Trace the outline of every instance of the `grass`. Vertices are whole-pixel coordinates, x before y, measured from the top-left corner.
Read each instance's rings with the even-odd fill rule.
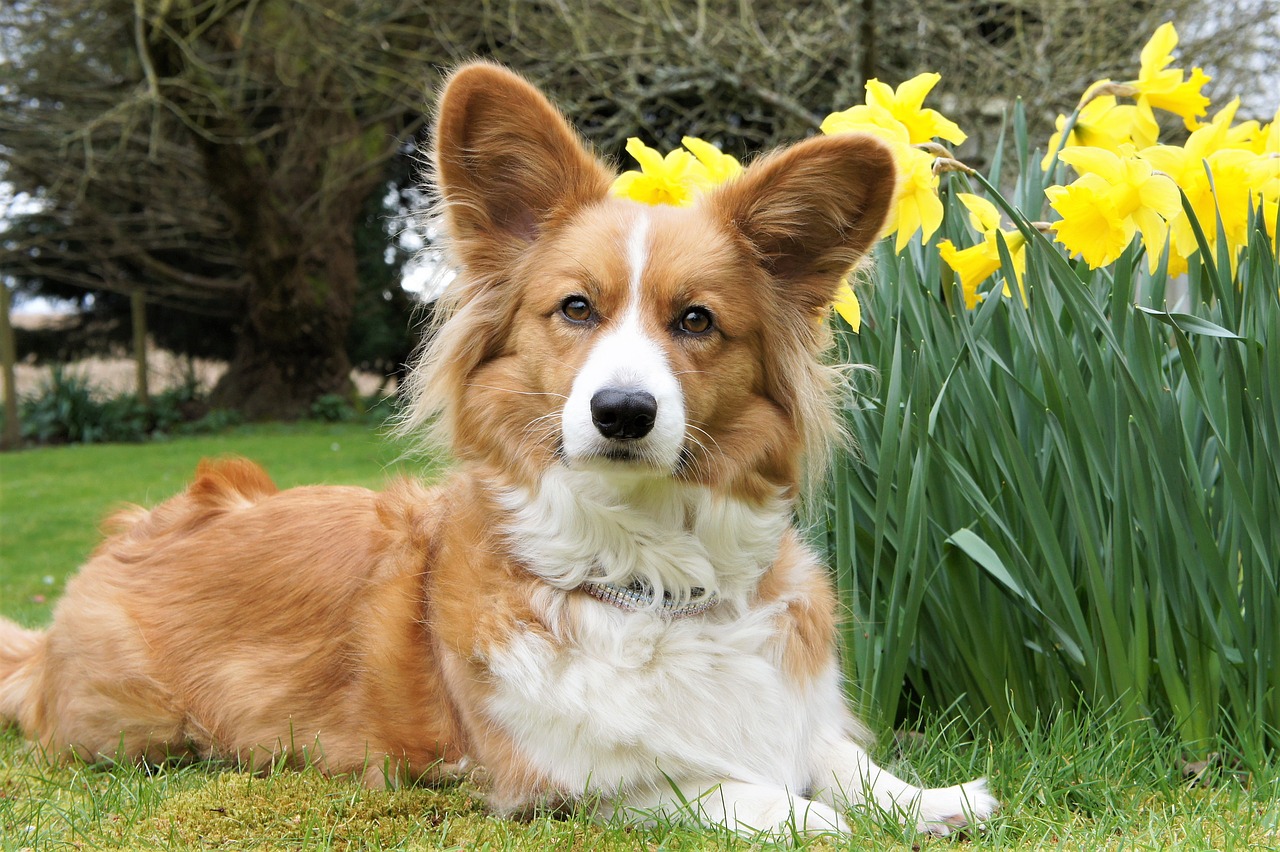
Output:
[[[368,792],[350,779],[287,771],[259,778],[211,763],[157,768],[50,766],[27,751],[15,730],[0,731],[0,849],[653,849],[747,849],[761,846],[720,833],[664,824],[645,829],[594,823],[584,809],[565,817],[541,816],[520,823],[488,815],[469,784]],[[1226,762],[1208,767],[1199,785],[1185,780],[1176,738],[1104,713],[1062,715],[1038,725],[1018,727],[990,739],[956,723],[953,713],[926,721],[899,746],[888,740],[878,754],[896,773],[925,784],[946,784],[986,774],[1006,808],[961,848],[1049,848],[1226,849],[1273,848],[1280,839],[1280,780],[1275,775],[1247,774]],[[321,481],[376,486],[390,476],[416,467],[398,461],[403,451],[363,424],[242,427],[223,435],[152,444],[53,448],[0,456],[0,515],[4,519],[0,552],[0,614],[37,625],[45,621],[62,584],[96,542],[95,521],[120,501],[155,503],[181,488],[202,456],[236,453],[261,461],[282,486]],[[801,841],[809,849],[948,849],[957,841],[913,836],[882,814],[856,814],[853,838]]]
[[[438,789],[366,790],[352,780],[289,770],[260,778],[207,763],[145,771],[133,766],[52,768],[24,752],[13,731],[0,736],[0,849],[449,849],[751,849],[763,845],[716,832],[668,824],[647,828],[595,823],[584,808],[565,817],[542,815],[519,822],[488,815],[468,783]],[[1020,849],[1275,849],[1280,792],[1275,780],[1211,773],[1207,784],[1189,786],[1176,763],[1175,739],[1152,735],[1150,728],[1079,717],[1062,717],[1038,730],[977,745],[957,726],[931,725],[924,736],[909,736],[904,751],[887,750],[894,772],[936,784],[987,771],[1006,808],[982,831],[962,840],[915,836],[881,814],[854,814],[852,837],[804,839],[796,845],[811,850]]]

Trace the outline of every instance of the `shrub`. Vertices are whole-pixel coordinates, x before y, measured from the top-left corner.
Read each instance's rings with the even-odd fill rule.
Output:
[[[162,437],[176,431],[186,434],[214,430],[239,421],[239,415],[227,412],[210,412],[194,379],[151,397],[149,405],[143,406],[135,395],[127,394],[101,399],[87,379],[68,372],[58,364],[52,368],[50,378],[39,393],[20,401],[19,416],[23,439],[38,444],[119,442],[136,442]]]
[[[316,399],[312,404],[309,411],[311,419],[327,422],[346,422],[356,418],[357,413],[349,398],[339,394],[325,394]]]

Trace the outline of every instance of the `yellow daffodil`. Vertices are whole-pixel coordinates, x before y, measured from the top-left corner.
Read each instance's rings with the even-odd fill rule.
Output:
[[[1280,255],[1280,227],[1277,227],[1277,217],[1280,210],[1280,107],[1270,125],[1262,128],[1259,134],[1262,143],[1258,161],[1252,165],[1249,177],[1250,185],[1257,187],[1262,201],[1260,208],[1261,219],[1272,240],[1273,252]]]
[[[1131,220],[1120,215],[1112,198],[1111,185],[1098,175],[1086,174],[1068,186],[1050,186],[1045,191],[1053,208],[1062,218],[1054,227],[1056,239],[1074,253],[1080,254],[1091,268],[1098,268],[1114,261],[1131,242],[1136,229]]]
[[[872,110],[856,113],[850,110],[828,116],[822,125],[824,133],[863,132],[874,135],[889,144],[894,156],[898,179],[896,201],[890,212],[882,235],[896,233],[895,250],[900,252],[918,230],[926,242],[942,223],[943,207],[937,195],[939,179],[933,172],[934,155],[913,146],[906,126],[895,120],[881,107]]]
[[[1257,155],[1247,148],[1233,147],[1230,128],[1239,101],[1233,101],[1217,113],[1210,122],[1193,131],[1182,146],[1160,145],[1141,150],[1140,157],[1173,180],[1186,196],[1211,247],[1216,250],[1218,216],[1222,218],[1223,228],[1232,247],[1233,260],[1237,249],[1247,243],[1247,217],[1251,195],[1256,198],[1263,183],[1251,170]],[[1193,228],[1184,211],[1180,208],[1169,220],[1171,247],[1170,274],[1179,274],[1186,270],[1186,260],[1199,249]]]
[[[956,124],[933,109],[923,108],[923,100],[942,77],[936,73],[923,73],[902,83],[896,90],[877,79],[869,80],[865,85],[866,103],[827,117],[822,126],[823,133],[833,133],[853,129],[851,125],[883,125],[887,116],[907,129],[909,144],[918,144],[938,138],[956,144],[964,142],[967,136]]]
[[[859,300],[852,288],[850,279],[846,276],[841,281],[833,306],[836,311],[850,326],[854,333],[859,332],[861,324],[861,308]]]
[[[1122,145],[1129,144],[1142,148],[1154,144],[1158,136],[1158,124],[1149,111],[1130,104],[1119,104],[1113,94],[1090,98],[1081,109],[1062,149],[1085,146],[1118,152]],[[1067,120],[1067,116],[1059,115],[1056,122],[1056,132],[1051,136],[1041,168],[1047,170],[1052,162],[1054,152],[1058,149]],[[1091,88],[1109,83],[1105,80]]]
[[[742,167],[736,158],[721,151],[715,146],[703,140],[693,137],[685,136],[682,140],[683,147],[690,151],[706,170],[709,181],[714,184],[724,183],[742,173]]]
[[[1280,156],[1280,105],[1273,119],[1267,126],[1260,128],[1258,136],[1258,145],[1255,152],[1261,154],[1268,154]]]
[[[1241,149],[1221,149],[1201,158],[1187,153],[1186,149],[1172,146],[1159,146],[1142,153],[1157,168],[1175,176],[1203,231],[1211,250],[1217,252],[1217,223],[1220,216],[1228,242],[1233,263],[1237,252],[1248,241],[1248,212],[1252,187],[1249,167],[1256,161],[1256,155]],[[1185,261],[1200,248],[1190,221],[1183,210],[1170,221],[1170,240],[1175,254],[1170,263],[1170,272],[1175,275],[1185,270]]]
[[[963,298],[967,309],[972,310],[985,298],[985,294],[979,294],[977,286],[1000,269],[1000,260],[998,251],[990,251],[995,244],[988,240],[965,249],[957,249],[950,240],[942,240],[938,246],[941,258],[955,273],[960,279]]]
[[[958,193],[956,197],[966,209],[971,226],[980,233],[985,234],[1000,228],[1001,221],[1001,213],[994,203],[980,196],[970,193]]]
[[[957,145],[967,138],[958,126],[934,110],[923,108],[923,100],[941,78],[938,74],[924,73],[902,83],[896,90],[877,80],[870,80],[866,85],[866,103],[827,116],[820,127],[824,133],[863,132],[872,134],[889,143],[893,151],[898,174],[897,200],[890,213],[884,234],[896,233],[895,250],[901,252],[917,230],[927,242],[941,224],[944,208],[937,196],[939,177],[933,173],[934,155],[913,146],[939,138]]]
[[[1273,251],[1280,253],[1280,230],[1276,226],[1277,209],[1280,205],[1280,153],[1265,153],[1256,158],[1253,162],[1246,164],[1245,169],[1248,185],[1254,188],[1259,200],[1258,207],[1262,226],[1272,239]]]
[[[1177,185],[1166,175],[1155,174],[1150,163],[1134,156],[1132,146],[1123,146],[1122,156],[1099,148],[1083,147],[1062,151],[1061,159],[1082,175],[1092,174],[1101,177],[1111,188],[1109,200],[1117,216],[1129,223],[1141,233],[1148,252],[1149,267],[1154,271],[1162,254],[1167,234],[1166,221],[1177,215],[1182,208]],[[1059,240],[1067,244],[1062,237],[1062,231],[1058,230]],[[1073,233],[1068,224],[1066,233]],[[1112,257],[1103,264],[1116,258]]]
[[[626,149],[641,167],[639,171],[627,171],[617,178],[612,187],[612,194],[652,205],[688,206],[698,194],[735,177],[742,172],[742,166],[734,157],[723,153],[713,145],[695,137],[684,137],[682,143],[687,150],[676,149],[663,156],[637,138],[628,138]]]
[[[1263,135],[1266,131],[1257,120],[1247,120],[1231,126],[1227,131],[1223,147],[1238,148],[1260,153],[1265,143]]]
[[[866,132],[875,135],[883,135],[896,141],[900,136],[905,144],[910,144],[910,131],[888,111],[880,107],[863,104],[842,111],[829,114],[823,121],[820,127],[822,133],[829,135],[847,132]]]
[[[931,154],[909,146],[895,146],[895,162],[898,172],[897,202],[891,211],[885,229],[885,234],[895,233],[895,252],[901,252],[915,232],[921,232],[923,240],[927,242],[941,225],[944,210],[937,193],[940,180],[932,169],[934,158]]]
[[[1138,79],[1129,83],[1138,90],[1137,98],[1139,106],[1163,110],[1181,116],[1188,131],[1198,127],[1197,118],[1206,114],[1210,99],[1202,94],[1203,86],[1212,79],[1200,68],[1193,68],[1186,80],[1181,69],[1167,67],[1172,61],[1172,51],[1178,43],[1178,36],[1172,23],[1165,23],[1158,28],[1141,52],[1141,63]]]
[[[665,157],[633,136],[627,140],[626,151],[640,164],[640,170],[623,172],[615,181],[611,190],[614,195],[625,197],[650,205],[686,206],[692,203],[698,193],[712,185],[706,167],[687,151],[679,149],[669,152]]]
[[[978,292],[977,286],[1000,269],[999,235],[1003,236],[1014,266],[1014,276],[1025,306],[1026,296],[1021,285],[1025,271],[1025,239],[1020,231],[1001,231],[1000,226],[1000,215],[995,205],[979,196],[963,193],[956,196],[968,210],[971,224],[983,235],[983,242],[965,249],[957,249],[949,239],[938,243],[941,257],[960,279],[966,308],[972,309],[987,296]],[[1012,296],[1007,280],[1002,291],[1005,296]]]

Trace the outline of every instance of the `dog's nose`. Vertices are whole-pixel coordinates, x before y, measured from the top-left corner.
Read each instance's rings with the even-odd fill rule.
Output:
[[[653,395],[644,391],[605,388],[596,392],[591,398],[590,407],[593,422],[599,432],[606,438],[623,439],[638,439],[648,434],[653,428],[657,412],[657,402]]]

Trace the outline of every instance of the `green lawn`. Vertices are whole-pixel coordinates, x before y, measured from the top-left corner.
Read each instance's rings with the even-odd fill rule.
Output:
[[[26,752],[15,730],[0,732],[0,850],[41,849],[703,849],[754,848],[751,843],[713,833],[665,826],[644,830],[591,823],[586,813],[514,823],[487,815],[468,784],[438,789],[367,791],[347,779],[327,779],[310,772],[283,772],[260,778],[205,764],[144,771],[134,767],[51,767]],[[945,784],[986,774],[1006,809],[966,841],[913,837],[880,815],[855,815],[855,837],[839,843],[827,838],[808,844],[813,849],[1016,848],[1259,849],[1280,846],[1280,787],[1275,776],[1241,776],[1221,767],[1193,786],[1184,779],[1175,739],[1153,735],[1145,725],[1123,725],[1102,714],[1095,717],[1067,715],[1033,730],[970,734],[952,720],[928,722],[900,751],[888,739],[878,755],[898,773],[924,784]],[[423,463],[402,460],[405,448],[382,438],[368,424],[304,425],[236,428],[226,434],[143,445],[50,448],[0,456],[0,613],[37,626],[44,621],[66,578],[95,543],[97,521],[118,502],[154,503],[181,489],[201,457],[236,453],[260,461],[281,486],[320,482],[377,486],[392,475],[428,471]]]

